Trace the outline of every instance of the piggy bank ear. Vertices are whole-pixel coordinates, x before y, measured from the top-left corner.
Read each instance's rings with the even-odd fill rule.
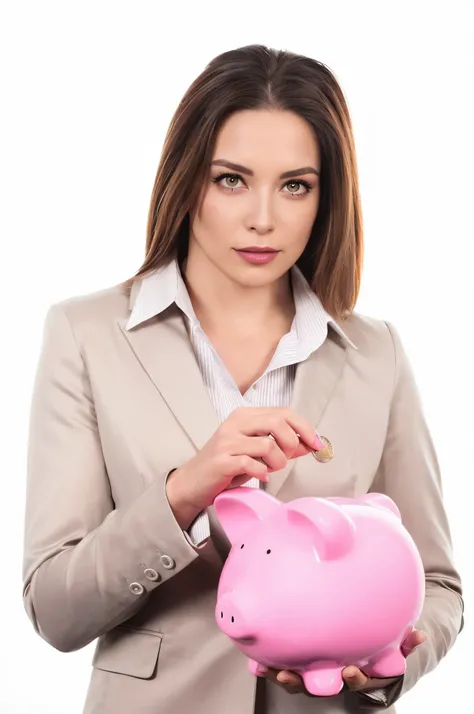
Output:
[[[281,501],[260,489],[249,487],[238,487],[222,491],[214,500],[215,512],[229,540],[233,544],[241,537],[243,533],[249,526],[262,520],[281,506]]]
[[[367,505],[370,505],[384,510],[388,510],[395,514],[400,521],[401,519],[401,515],[398,507],[394,501],[390,497],[385,494],[377,493],[369,493],[359,497],[358,501]]]
[[[345,555],[353,548],[355,541],[355,524],[344,509],[337,504],[321,498],[311,497],[305,497],[290,502],[285,506],[289,524],[305,532],[314,544],[320,560],[333,560]]]
[[[373,492],[352,498],[344,497],[329,497],[325,499],[340,505],[355,505],[360,504],[373,506],[380,509],[391,511],[401,521],[401,515],[397,505],[390,497],[385,494],[377,493]]]

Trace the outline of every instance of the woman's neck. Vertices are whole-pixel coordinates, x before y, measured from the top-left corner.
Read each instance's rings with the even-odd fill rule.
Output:
[[[240,285],[212,266],[198,266],[192,261],[188,260],[181,270],[197,317],[203,329],[209,335],[231,327],[240,336],[265,334],[279,332],[283,335],[290,329],[295,313],[295,309],[289,272],[285,274],[279,279],[269,284],[259,287]]]

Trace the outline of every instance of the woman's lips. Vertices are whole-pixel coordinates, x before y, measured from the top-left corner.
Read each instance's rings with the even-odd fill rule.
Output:
[[[277,256],[279,251],[273,251],[275,250],[261,252],[263,251],[243,250],[236,250],[237,253],[245,260],[250,263],[255,264],[264,264],[268,263],[272,260]]]

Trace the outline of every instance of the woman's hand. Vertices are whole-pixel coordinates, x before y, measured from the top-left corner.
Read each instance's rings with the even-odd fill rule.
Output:
[[[351,691],[363,691],[386,686],[398,679],[401,675],[395,677],[383,679],[370,677],[354,665],[349,665],[342,672],[342,676]],[[282,686],[290,693],[299,693],[303,692],[312,696],[306,689],[302,678],[297,673],[286,670],[282,670],[268,669],[266,677],[275,683]],[[402,654],[406,657],[413,652],[416,647],[423,643],[428,638],[424,631],[415,629],[411,633],[403,642],[401,648]]]
[[[166,484],[167,498],[182,527],[187,528],[198,513],[212,504],[216,496],[227,488],[240,486],[253,477],[268,482],[268,472],[282,470],[289,460],[324,448],[312,424],[289,408],[242,407],[234,410],[220,426],[205,445],[192,459],[169,475]]]

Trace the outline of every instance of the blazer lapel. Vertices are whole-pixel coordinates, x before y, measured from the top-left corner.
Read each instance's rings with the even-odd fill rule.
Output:
[[[124,329],[128,319],[120,319],[118,323],[137,358],[155,386],[191,440],[197,450],[201,449],[220,425],[206,388],[179,308],[173,305],[161,314],[129,330]]]
[[[336,385],[342,374],[347,355],[347,346],[339,334],[335,331],[328,328],[328,335],[322,345],[303,362],[299,363],[297,368],[291,403],[291,407],[295,412],[304,417],[319,431],[319,423],[335,389]],[[264,490],[272,495],[277,496],[298,461],[294,459],[288,462],[285,468],[270,475],[270,479]],[[331,434],[322,434],[331,440]]]

